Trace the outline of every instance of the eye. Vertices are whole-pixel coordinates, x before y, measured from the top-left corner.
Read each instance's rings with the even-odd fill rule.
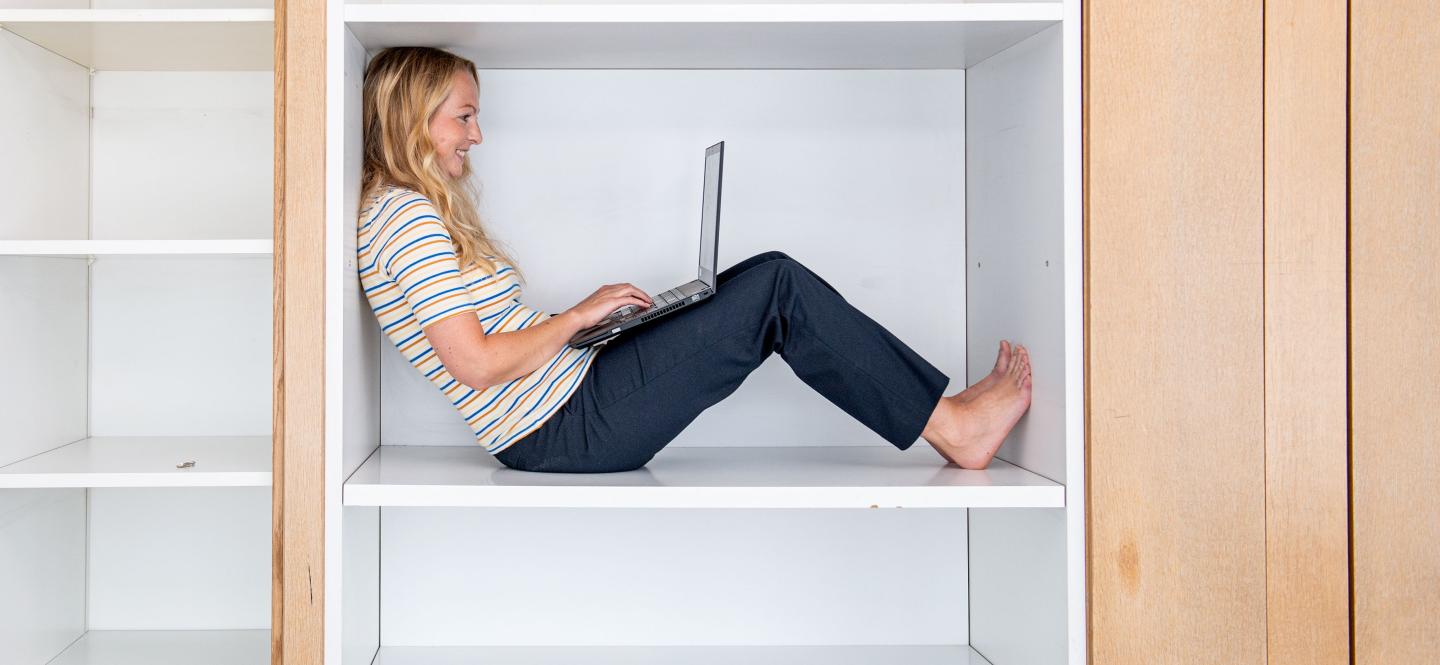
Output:
[[[471,114],[463,114],[460,118],[463,122],[468,123],[469,119],[471,116]]]

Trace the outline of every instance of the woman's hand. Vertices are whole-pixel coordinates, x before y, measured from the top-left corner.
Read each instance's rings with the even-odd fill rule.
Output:
[[[582,325],[582,329],[595,326],[618,309],[627,305],[634,305],[641,309],[649,308],[654,303],[645,292],[628,283],[604,285],[581,302],[564,313],[570,314]]]

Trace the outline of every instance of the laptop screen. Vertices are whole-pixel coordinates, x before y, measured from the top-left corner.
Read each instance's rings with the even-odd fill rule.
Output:
[[[705,166],[702,213],[702,222],[699,259],[699,279],[711,287],[715,286],[716,263],[718,258],[716,243],[718,233],[721,181],[721,175],[723,163],[723,140],[707,148],[705,155]]]

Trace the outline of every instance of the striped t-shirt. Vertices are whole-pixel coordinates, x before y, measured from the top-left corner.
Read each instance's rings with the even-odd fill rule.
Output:
[[[487,334],[525,329],[553,316],[521,304],[521,289],[512,265],[494,258],[498,270],[491,272],[474,263],[461,270],[451,237],[428,198],[407,188],[387,186],[371,197],[358,217],[358,267],[362,287],[383,331],[412,365],[436,386],[458,410],[478,440],[492,454],[502,451],[537,429],[563,405],[580,384],[600,347],[577,350],[567,346],[528,375],[478,391],[455,380],[435,353],[422,328],[455,315],[477,316]]]

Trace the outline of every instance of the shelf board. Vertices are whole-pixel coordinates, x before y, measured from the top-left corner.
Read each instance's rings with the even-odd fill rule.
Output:
[[[89,630],[54,659],[48,665],[192,665],[199,662],[208,665],[264,665],[270,662],[271,635],[268,629],[253,630]]]
[[[411,647],[381,646],[372,665],[469,665],[473,663],[505,663],[509,665],[667,665],[685,662],[690,665],[729,665],[733,663],[804,665],[892,665],[899,662],[908,665],[992,665],[989,661],[967,645],[864,645],[798,646],[575,646]]]
[[[843,69],[966,68],[1062,20],[1063,2],[1027,3],[942,3],[868,4],[847,3],[662,5],[658,4],[366,4],[345,6],[346,24],[360,42],[370,50],[399,45],[437,46],[469,56],[480,68],[642,68]]]
[[[271,486],[272,449],[270,436],[194,436],[189,437],[93,437],[80,440],[0,467],[0,488],[152,487]],[[185,461],[194,461],[195,465],[188,468],[176,468]]]
[[[273,68],[273,9],[0,9],[0,26],[62,57],[94,70],[268,70]]]
[[[641,470],[594,474],[538,473],[519,471],[503,466],[480,446],[380,446],[344,484],[343,505],[370,506],[768,508],[967,507],[1063,507],[1064,486],[998,459],[985,470],[965,470],[947,462],[924,443],[904,453],[888,446],[676,447],[664,449]]]
[[[0,240],[0,256],[89,257],[132,255],[140,256],[179,255],[210,256],[268,256],[273,254],[273,241],[269,239],[221,239],[217,240]]]

